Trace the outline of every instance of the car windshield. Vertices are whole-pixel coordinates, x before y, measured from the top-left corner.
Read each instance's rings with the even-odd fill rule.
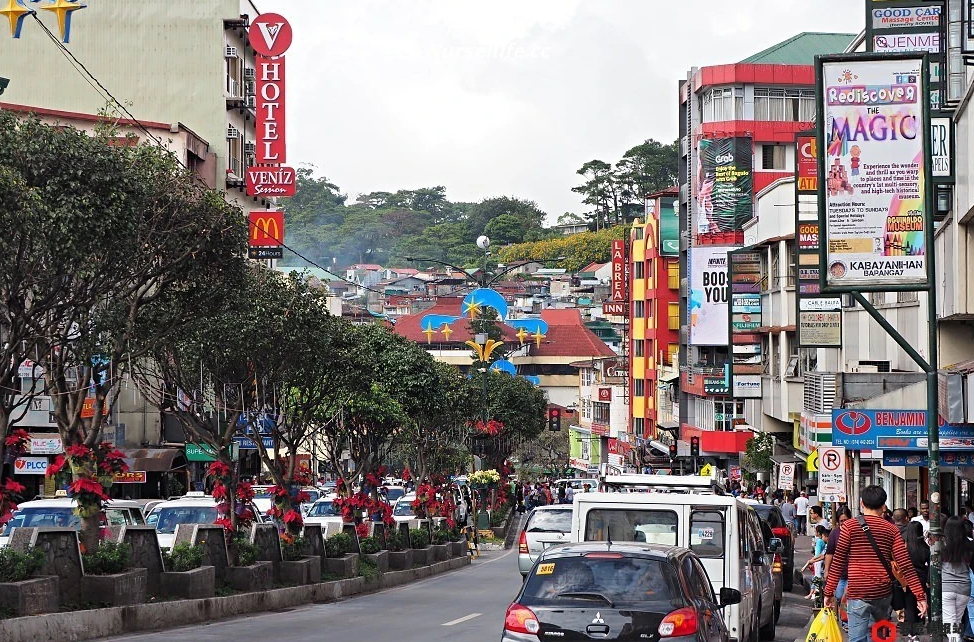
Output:
[[[394,510],[394,516],[413,516],[414,514],[413,510],[411,506],[411,501],[405,501],[401,500],[396,503]]]
[[[532,513],[526,525],[525,531],[529,533],[536,532],[552,532],[567,533],[571,531],[571,525],[572,509],[553,509],[551,510],[537,510]]]
[[[667,510],[632,509],[593,509],[588,512],[586,518],[585,541],[634,541],[673,546],[678,544],[677,532],[678,520],[676,512]]]
[[[386,497],[390,503],[394,502],[404,495],[404,492],[402,488],[386,488]]]
[[[642,610],[665,613],[684,606],[677,575],[671,566],[658,560],[623,556],[617,557],[559,557],[540,561],[527,580],[519,602],[526,606],[595,607],[594,602],[615,606],[638,606]]]
[[[24,527],[78,527],[80,520],[73,512],[73,507],[29,507],[17,510],[4,532],[9,533],[13,528]]]
[[[318,501],[309,509],[308,517],[318,517],[335,516],[339,515],[332,501]]]
[[[216,506],[176,506],[159,509],[153,512],[154,522],[159,533],[170,534],[174,533],[178,524],[213,524],[218,516]]]
[[[321,497],[321,493],[316,490],[303,490],[310,498],[305,503],[312,503],[317,501]]]
[[[269,487],[257,488],[253,488],[255,498],[260,499],[266,499],[273,498]]]

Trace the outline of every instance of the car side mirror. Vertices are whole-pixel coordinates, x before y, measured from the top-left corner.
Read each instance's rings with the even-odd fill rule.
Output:
[[[768,546],[768,552],[775,553],[782,549],[783,544],[780,538],[778,538],[770,538]]]
[[[763,551],[753,551],[751,557],[751,566],[760,566],[765,564],[764,552]]]
[[[740,603],[742,600],[742,593],[737,589],[726,587],[722,587],[719,592],[719,606],[724,607]]]

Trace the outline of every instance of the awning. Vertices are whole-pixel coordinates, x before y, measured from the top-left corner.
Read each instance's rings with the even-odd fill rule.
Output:
[[[659,375],[659,380],[664,381],[668,381],[679,380],[680,376],[679,372],[665,372]]]
[[[171,448],[161,448],[159,449],[142,449],[132,450],[122,449],[126,463],[131,471],[164,472],[185,467],[187,463],[183,450]]]
[[[658,421],[656,426],[660,429],[669,430],[677,429],[680,425],[679,422],[673,421]]]
[[[653,449],[658,451],[664,455],[669,455],[669,447],[661,442],[656,440],[650,440],[649,444]]]
[[[807,458],[796,453],[790,453],[788,454],[771,455],[770,459],[777,464],[794,463],[805,463],[806,459]]]

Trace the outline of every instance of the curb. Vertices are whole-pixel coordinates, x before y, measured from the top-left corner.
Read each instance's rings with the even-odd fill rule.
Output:
[[[412,569],[382,573],[377,580],[367,581],[362,577],[222,597],[149,603],[129,606],[47,614],[0,620],[0,640],[7,642],[75,642],[130,633],[173,628],[261,612],[278,610],[311,603],[333,602],[354,595],[379,591],[468,566],[471,562],[468,555]]]

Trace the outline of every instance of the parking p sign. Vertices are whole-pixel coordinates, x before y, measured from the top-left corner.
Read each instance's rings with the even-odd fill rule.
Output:
[[[15,460],[14,467],[16,474],[44,475],[46,474],[49,461],[47,457],[20,457]]]

